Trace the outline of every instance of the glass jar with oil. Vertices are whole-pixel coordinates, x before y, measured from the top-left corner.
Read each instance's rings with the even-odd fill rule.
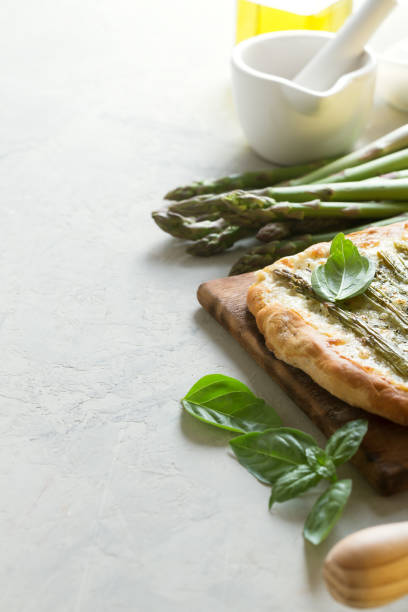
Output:
[[[236,29],[236,43],[259,34],[273,31],[303,29],[312,30],[337,31],[351,12],[352,8],[352,0],[255,0],[237,0]]]

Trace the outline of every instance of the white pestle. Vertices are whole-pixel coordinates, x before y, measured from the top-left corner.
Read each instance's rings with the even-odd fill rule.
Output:
[[[354,70],[358,59],[368,41],[390,12],[397,4],[399,0],[366,0],[362,6],[350,17],[339,31],[311,60],[297,75],[293,80],[294,84],[309,89],[320,92],[328,90],[335,84],[340,77]]]

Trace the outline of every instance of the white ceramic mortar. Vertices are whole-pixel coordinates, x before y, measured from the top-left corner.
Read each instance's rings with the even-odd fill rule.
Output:
[[[250,144],[258,154],[270,161],[283,164],[293,164],[340,155],[351,149],[367,122],[373,102],[376,70],[376,61],[371,51],[367,47],[357,61],[353,70],[340,78],[329,90],[321,92],[314,91],[290,81],[333,34],[329,33],[303,30],[263,34],[243,41],[234,48],[232,54],[232,79],[234,99],[242,127]]]

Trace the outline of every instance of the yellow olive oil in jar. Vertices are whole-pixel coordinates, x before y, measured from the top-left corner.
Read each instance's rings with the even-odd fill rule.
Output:
[[[259,0],[255,2],[248,0],[237,0],[236,29],[236,43],[259,34],[273,31],[303,29],[312,30],[337,31],[352,11],[352,0],[338,0],[334,2],[329,0]]]

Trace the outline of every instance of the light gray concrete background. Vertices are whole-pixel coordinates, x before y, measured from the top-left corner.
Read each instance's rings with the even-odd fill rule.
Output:
[[[408,494],[386,499],[375,494],[352,467],[341,470],[355,481],[353,495],[343,518],[328,540],[318,549],[303,544],[302,525],[313,495],[267,510],[268,491],[234,462],[227,449],[227,437],[181,414],[179,399],[199,376],[216,371],[238,377],[278,409],[286,425],[302,428],[324,441],[321,433],[250,358],[196,303],[195,292],[199,282],[225,275],[242,249],[205,261],[186,255],[185,245],[166,236],[150,221],[150,210],[159,207],[165,190],[191,180],[265,165],[246,147],[231,102],[228,60],[233,38],[233,3],[210,0],[154,0],[3,0],[0,7],[0,179],[1,183],[0,226],[0,353],[0,611],[5,612],[227,612],[334,612],[342,608],[327,595],[319,573],[327,550],[341,537],[364,526],[407,519]],[[406,121],[406,116],[379,104],[365,135],[368,139]],[[375,40],[378,48],[404,33],[408,12],[393,17]],[[407,600],[388,607],[394,612],[406,611]]]

